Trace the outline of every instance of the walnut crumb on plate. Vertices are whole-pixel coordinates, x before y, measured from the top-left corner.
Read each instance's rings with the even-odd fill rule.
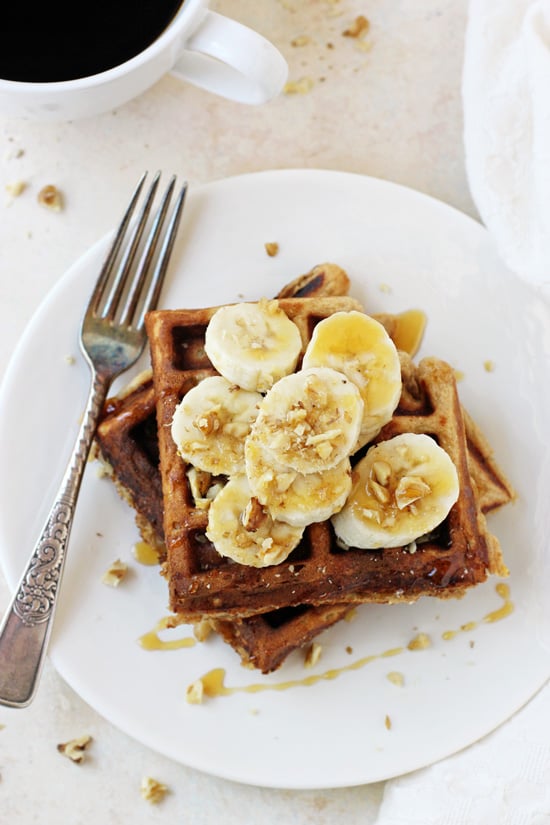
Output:
[[[126,575],[128,571],[128,565],[117,558],[110,566],[104,574],[102,578],[102,582],[107,585],[113,587],[118,587],[119,583]]]
[[[404,676],[401,672],[393,671],[387,674],[387,679],[393,684],[397,686],[404,686]]]
[[[296,81],[288,81],[283,88],[283,93],[288,95],[295,94],[306,94],[311,91],[314,85],[313,79],[309,77],[304,77]]]
[[[141,794],[143,799],[153,804],[157,804],[163,800],[168,791],[168,787],[166,785],[151,777],[147,776],[142,779],[141,786]]]
[[[202,704],[204,696],[204,684],[202,679],[198,679],[187,687],[186,692],[186,699],[187,703],[192,704]]]
[[[75,763],[79,764],[83,762],[85,758],[85,752],[92,741],[92,737],[88,735],[82,736],[57,745],[57,750],[65,756]]]
[[[322,652],[322,646],[319,644],[314,642],[307,650],[304,662],[304,666],[310,668],[317,664],[321,656]]]
[[[407,648],[412,651],[417,650],[422,650],[431,647],[431,641],[430,637],[426,633],[419,633],[408,643]]]
[[[60,190],[55,186],[50,184],[43,187],[39,192],[37,197],[39,204],[40,204],[53,211],[60,212],[63,208],[63,196]]]
[[[6,190],[8,194],[12,197],[18,197],[24,192],[27,187],[27,183],[22,180],[19,180],[6,184]]]
[[[369,31],[370,24],[367,18],[362,15],[356,16],[356,18],[348,28],[343,31],[343,36],[353,38],[360,38]]]

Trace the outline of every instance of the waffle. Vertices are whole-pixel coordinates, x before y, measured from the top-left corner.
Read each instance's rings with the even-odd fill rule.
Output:
[[[120,496],[133,508],[138,529],[143,540],[157,551],[161,563],[166,558],[163,528],[163,509],[156,415],[156,404],[151,372],[147,371],[141,374],[116,397],[109,398],[105,405],[94,443],[93,457],[101,461],[104,472],[114,483]],[[277,669],[291,652],[308,644],[320,633],[349,614],[349,606],[314,607],[305,605],[276,611],[232,622],[219,620],[212,622],[213,629],[240,654],[243,663],[257,668],[265,674]]]
[[[157,550],[160,563],[166,559],[163,528],[163,509],[156,416],[156,405],[151,372],[143,373],[119,395],[108,399],[96,435],[94,446],[94,457],[102,462],[105,474],[113,481],[121,497],[133,508],[139,533],[146,543]],[[275,670],[291,652],[306,645],[317,635],[344,617],[350,611],[348,606],[331,606],[325,607],[298,606],[233,622],[213,621],[213,627],[240,655],[243,663],[256,667],[265,673]]]
[[[95,457],[100,459],[123,499],[135,510],[138,529],[145,542],[157,549],[160,559],[164,558],[163,512],[154,390],[151,373],[142,374],[118,396],[108,400],[97,433],[95,444]],[[294,608],[283,609],[241,620],[214,622],[215,630],[238,652],[245,663],[253,665],[264,672],[276,670],[292,650],[305,646],[321,632],[344,617],[349,611],[349,606],[314,607],[301,605]],[[478,495],[478,501],[483,512],[489,512],[509,502],[514,495],[510,485],[494,460],[488,443],[469,415],[463,412],[465,418],[469,460]],[[421,389],[415,379],[415,369],[406,357],[402,356],[404,387],[403,399],[410,409],[421,405]]]
[[[378,441],[403,432],[429,433],[448,452],[458,471],[461,495],[442,526],[412,553],[405,547],[371,551],[339,547],[329,522],[314,524],[305,529],[303,539],[286,561],[268,568],[251,568],[221,557],[206,537],[207,514],[194,508],[186,476],[186,465],[178,455],[169,431],[174,409],[187,390],[213,371],[203,350],[205,327],[216,308],[196,310],[174,310],[150,312],[146,320],[151,349],[159,431],[170,608],[190,622],[203,617],[232,620],[297,605],[351,605],[364,602],[411,602],[426,594],[442,598],[463,595],[468,588],[485,580],[489,573],[506,574],[497,540],[488,532],[470,474],[466,436],[452,367],[436,359],[424,359],[417,368],[411,365],[402,399],[391,422],[380,433]],[[316,322],[332,312],[356,306],[349,298],[282,300],[280,305],[299,326],[305,347]]]
[[[104,474],[112,479],[121,497],[134,509],[136,523],[141,536],[146,543],[157,550],[160,561],[165,555],[163,519],[162,484],[159,469],[159,453],[152,371],[148,370],[141,374],[118,395],[107,400],[97,429],[92,451],[92,457],[101,461]]]

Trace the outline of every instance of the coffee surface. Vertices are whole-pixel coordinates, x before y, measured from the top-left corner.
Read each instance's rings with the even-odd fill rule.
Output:
[[[168,27],[184,0],[96,0],[84,4],[52,2],[20,2],[18,7],[9,9],[0,28],[0,79],[33,82],[47,82],[69,80],[93,75],[114,67],[137,55],[151,44]]]

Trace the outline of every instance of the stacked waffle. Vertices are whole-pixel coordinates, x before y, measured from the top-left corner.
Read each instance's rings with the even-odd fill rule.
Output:
[[[174,415],[190,391],[217,374],[205,351],[206,330],[218,309],[175,310],[151,312],[147,324],[154,374],[140,377],[124,394],[108,402],[97,436],[98,451],[123,496],[136,511],[137,524],[145,541],[159,549],[168,583],[170,608],[182,620],[193,623],[207,619],[244,661],[266,673],[277,668],[291,651],[303,646],[361,602],[412,602],[421,596],[458,597],[491,574],[506,575],[498,541],[488,531],[484,514],[512,500],[513,490],[494,461],[487,441],[459,403],[453,371],[446,363],[430,357],[416,365],[408,354],[400,352],[401,394],[389,421],[351,457],[355,482],[366,451],[404,434],[427,436],[450,457],[457,479],[457,498],[442,522],[414,541],[392,547],[362,547],[345,544],[330,518],[306,524],[286,557],[273,563],[252,565],[235,560],[217,547],[209,526],[210,503],[227,479],[223,474],[195,474],[171,434]],[[298,368],[320,322],[337,314],[362,310],[347,294],[348,279],[338,267],[322,266],[284,288],[277,303],[299,332]],[[399,336],[399,319],[394,316],[378,317],[396,341]]]

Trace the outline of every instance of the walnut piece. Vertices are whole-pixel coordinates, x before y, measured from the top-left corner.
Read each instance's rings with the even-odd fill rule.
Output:
[[[104,574],[102,578],[102,582],[107,585],[113,587],[118,587],[119,583],[126,575],[128,571],[128,565],[117,558],[110,566]]]
[[[39,203],[47,208],[57,212],[61,211],[63,208],[63,197],[61,191],[55,186],[50,184],[43,187],[39,192],[37,198]]]
[[[6,190],[8,194],[12,197],[18,197],[24,192],[27,187],[27,182],[20,180],[19,180],[6,184]]]
[[[197,641],[201,642],[205,641],[210,636],[213,631],[213,627],[211,621],[207,619],[203,619],[193,624],[193,634]]]
[[[57,750],[75,763],[79,764],[83,762],[85,758],[85,752],[92,741],[92,737],[88,735],[83,736],[57,745]]]
[[[147,776],[142,779],[140,791],[143,799],[153,804],[157,804],[163,800],[168,791],[168,787],[154,778]]]
[[[186,692],[186,701],[190,704],[202,704],[204,696],[204,684],[202,679],[198,679],[187,687]]]
[[[403,686],[405,681],[404,676],[401,672],[393,671],[387,674],[387,679],[393,684],[397,686]]]
[[[277,255],[279,251],[279,244],[275,242],[266,242],[264,246],[268,256],[273,257]]]
[[[283,88],[283,93],[288,95],[291,94],[306,94],[310,92],[314,85],[313,79],[309,77],[304,77],[296,81],[288,81]]]
[[[255,532],[262,527],[269,517],[267,513],[262,506],[256,497],[252,497],[249,501],[245,509],[242,514],[242,525],[247,532]]]
[[[423,633],[418,633],[416,637],[415,637],[408,643],[407,648],[412,651],[417,650],[422,650],[431,647],[431,639],[427,634]]]
[[[403,476],[398,483],[395,492],[395,498],[398,508],[402,510],[431,493],[431,488],[422,478],[413,476]]]
[[[369,31],[370,24],[367,18],[363,15],[359,15],[347,29],[343,31],[343,36],[353,38],[360,38]]]
[[[322,646],[315,642],[310,645],[306,652],[304,663],[305,667],[310,668],[317,664],[321,656],[322,652]]]

